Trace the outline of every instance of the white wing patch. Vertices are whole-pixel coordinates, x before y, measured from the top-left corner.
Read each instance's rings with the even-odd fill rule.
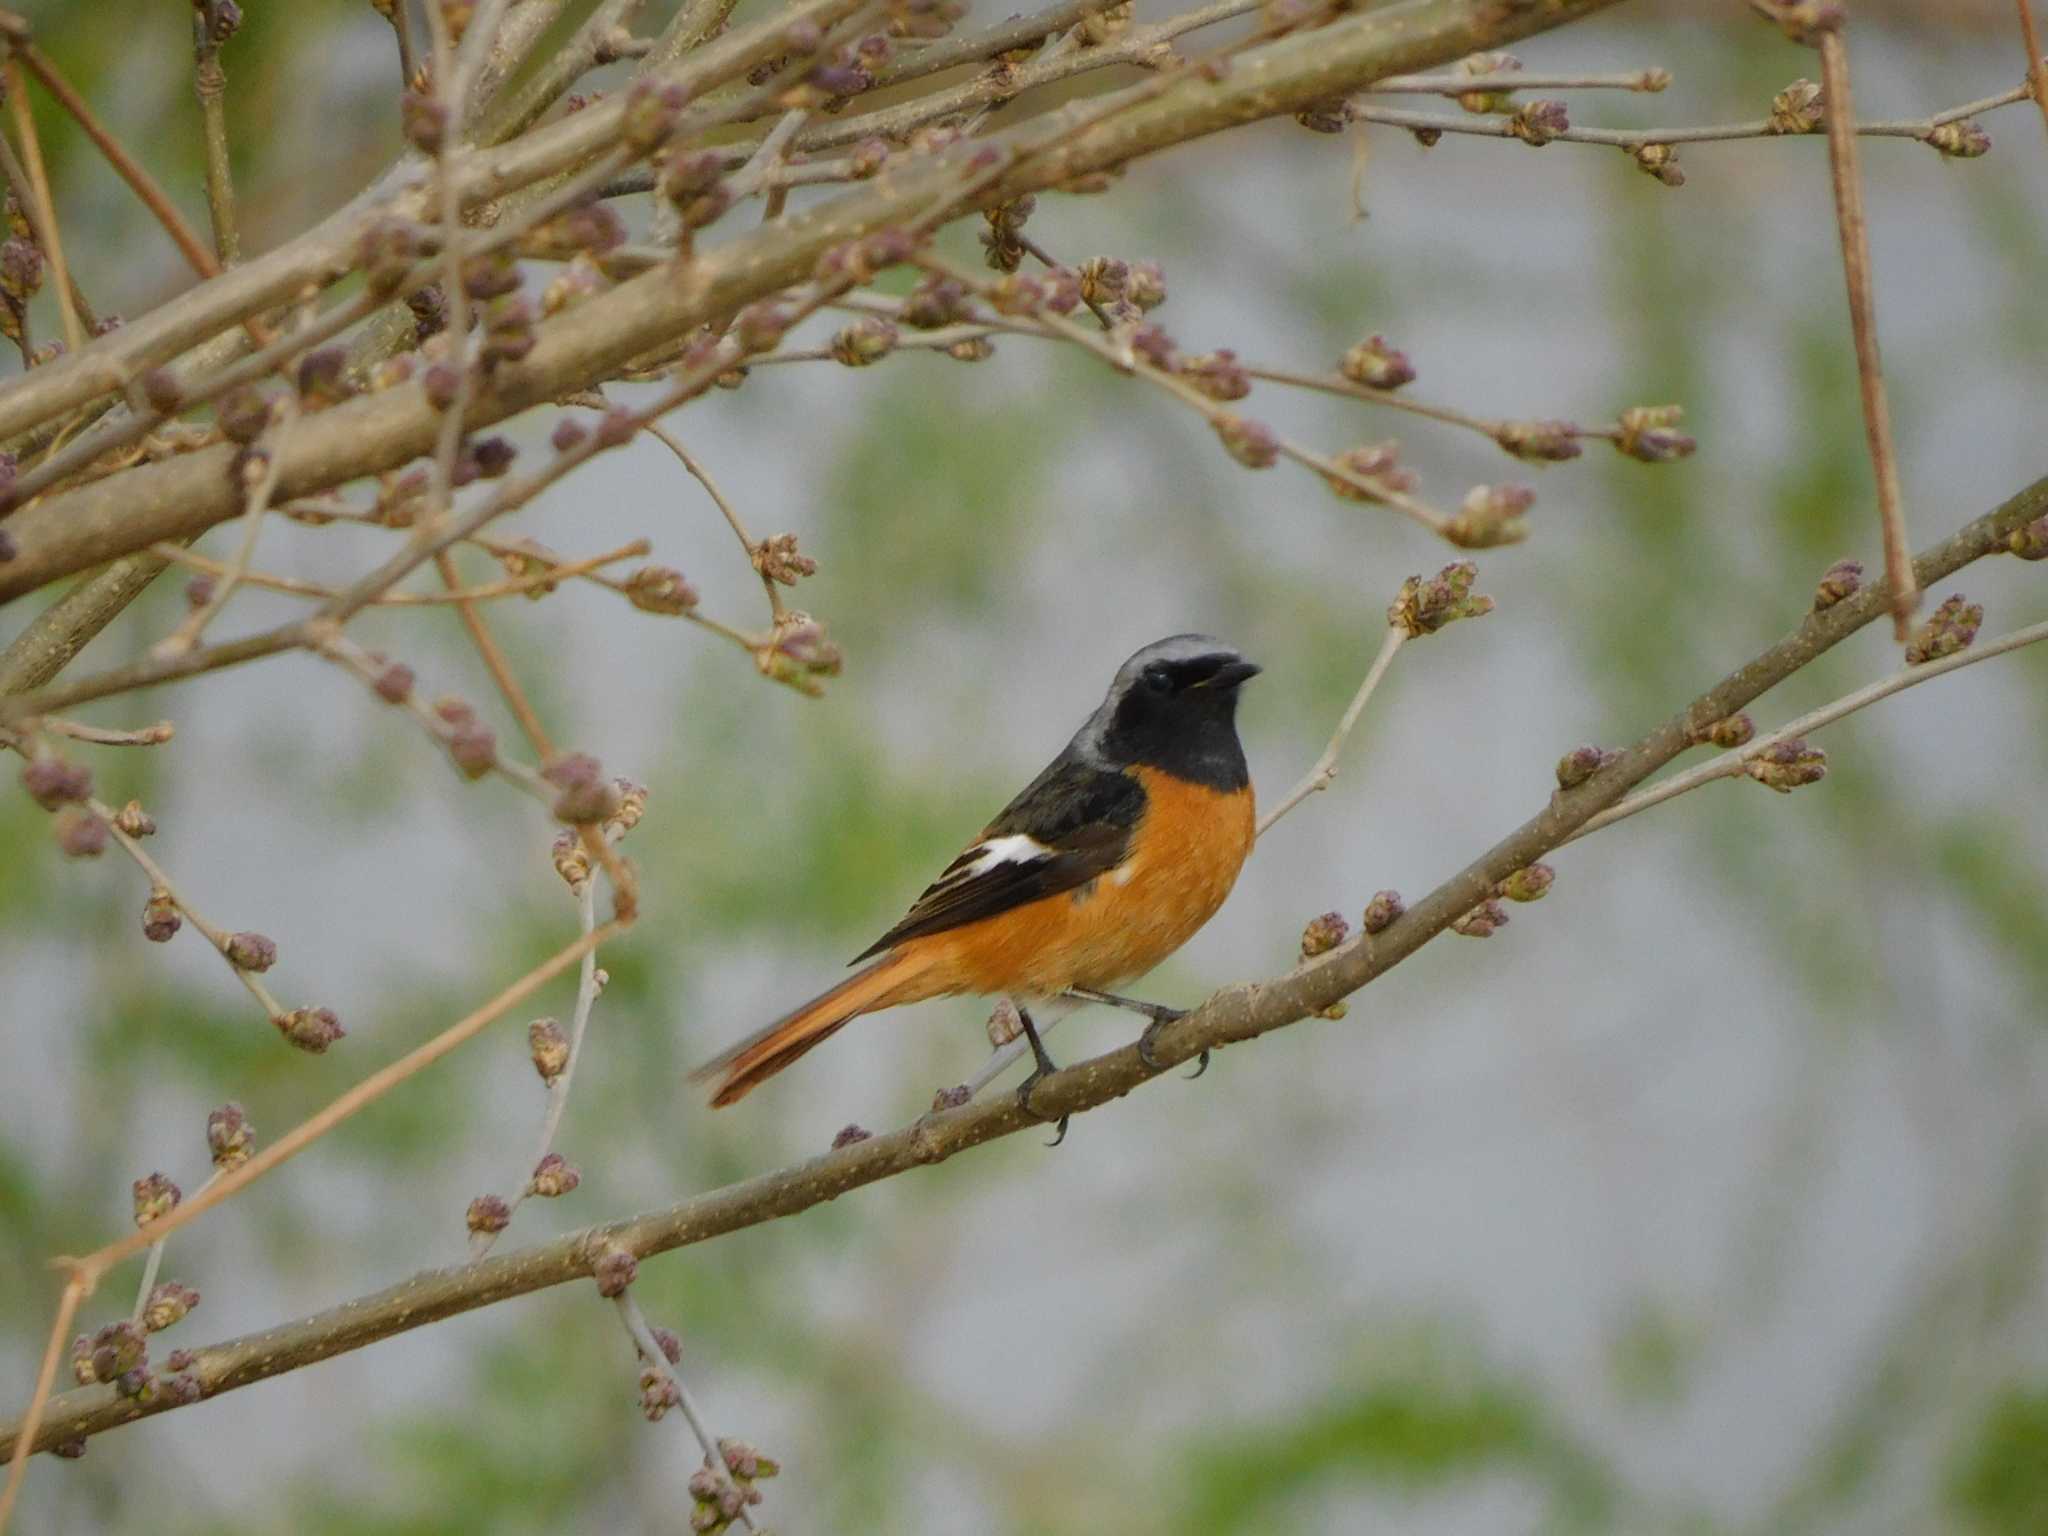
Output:
[[[987,874],[999,865],[1007,863],[1028,864],[1053,857],[1054,851],[1027,834],[1012,834],[986,840],[970,851],[973,856],[969,863],[965,854],[961,860],[965,864],[960,879],[974,879]]]

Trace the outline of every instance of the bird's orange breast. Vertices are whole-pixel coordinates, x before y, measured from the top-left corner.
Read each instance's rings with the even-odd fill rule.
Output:
[[[1218,791],[1145,767],[1129,769],[1146,790],[1147,802],[1123,862],[1087,885],[904,944],[904,950],[925,950],[919,978],[891,1003],[957,993],[1053,996],[1073,986],[1107,989],[1153,969],[1202,927],[1227,898],[1256,835],[1252,790]]]

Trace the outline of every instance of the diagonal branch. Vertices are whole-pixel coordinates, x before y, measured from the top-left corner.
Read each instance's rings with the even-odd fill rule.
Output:
[[[1578,787],[1557,793],[1543,809],[1438,887],[1378,935],[1357,937],[1280,978],[1228,987],[1152,1036],[1152,1065],[1132,1043],[1043,1078],[1033,1097],[1039,1115],[1049,1119],[1100,1107],[1205,1050],[1252,1039],[1319,1013],[1406,959],[1492,892],[1498,882],[1567,842],[1651,774],[1695,745],[1700,727],[1732,715],[1887,612],[1890,593],[1880,582],[1818,613],[1714,685]],[[843,1194],[1043,1123],[1007,1095],[936,1113],[896,1131],[859,1140],[806,1162],[695,1196],[680,1203],[467,1265],[424,1271],[382,1291],[310,1316],[193,1352],[204,1397],[246,1386],[451,1316],[590,1275],[600,1254],[620,1248],[640,1259],[801,1212]],[[2009,534],[2048,514],[2048,479],[2042,479],[1917,558],[1914,576],[1923,586],[2004,548]],[[37,1449],[132,1422],[171,1406],[161,1399],[144,1406],[97,1385],[52,1398],[34,1440]],[[16,1446],[22,1425],[0,1427],[0,1455]]]

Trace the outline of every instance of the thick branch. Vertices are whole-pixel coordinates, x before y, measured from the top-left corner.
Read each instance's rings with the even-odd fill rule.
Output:
[[[1145,101],[1146,84],[1131,88],[1133,108],[1075,134],[1062,110],[887,177],[796,217],[743,234],[681,270],[656,269],[582,305],[546,328],[525,362],[498,370],[467,411],[471,430],[600,382],[649,350],[805,278],[828,249],[925,215],[956,186],[969,157],[995,146],[1013,156],[1014,170],[975,193],[970,206],[990,206],[1237,125],[1302,109],[1389,75],[1429,67],[1598,11],[1617,0],[1568,0],[1511,11],[1485,0],[1412,0],[1247,52],[1221,81],[1187,77]],[[0,603],[86,566],[165,540],[191,536],[234,514],[239,504],[226,469],[236,450],[224,445],[123,473],[25,509],[7,524],[20,552],[0,570]],[[432,450],[440,419],[417,383],[348,402],[307,421],[281,457],[279,497],[294,499],[406,462]],[[567,120],[573,125],[601,110],[595,106]]]
[[[1497,882],[1559,847],[1641,781],[1695,744],[1698,728],[1735,713],[1889,610],[1889,588],[1878,582],[1824,611],[1810,615],[1787,636],[1717,683],[1579,787],[1555,795],[1544,809],[1433,891],[1380,935],[1358,937],[1281,978],[1226,988],[1152,1037],[1153,1068],[1131,1044],[1062,1070],[1042,1081],[1032,1097],[1039,1116],[1055,1117],[1099,1107],[1203,1051],[1254,1038],[1317,1014],[1407,958],[1490,894]],[[589,1275],[598,1254],[615,1245],[643,1258],[806,1210],[842,1194],[1041,1123],[1009,1096],[934,1114],[910,1126],[644,1214],[471,1264],[422,1272],[383,1291],[271,1329],[196,1351],[194,1370],[207,1396],[245,1386],[454,1315]],[[2043,479],[1917,558],[1914,574],[1922,587],[2002,548],[2010,532],[2048,513],[2048,479]],[[102,1385],[68,1392],[51,1400],[35,1441],[38,1450],[164,1411],[163,1399],[141,1406]],[[0,1456],[10,1452],[21,1425],[0,1428]]]

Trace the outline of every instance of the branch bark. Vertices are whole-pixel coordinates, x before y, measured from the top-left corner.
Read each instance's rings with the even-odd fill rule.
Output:
[[[1888,611],[1891,592],[1882,581],[1801,622],[1793,631],[1709,688],[1583,784],[1555,795],[1543,809],[1443,883],[1378,936],[1359,936],[1282,977],[1227,987],[1152,1037],[1152,1066],[1132,1043],[1043,1078],[1032,1097],[1040,1116],[1050,1119],[1099,1107],[1207,1050],[1252,1039],[1318,1014],[1406,959],[1488,895],[1499,881],[1561,846],[1637,784],[1695,744],[1699,728],[1730,716]],[[1007,1096],[933,1114],[911,1125],[672,1205],[471,1264],[424,1271],[382,1291],[270,1329],[194,1351],[194,1372],[206,1397],[273,1377],[445,1318],[587,1276],[604,1250],[617,1246],[643,1258],[801,1212],[843,1194],[1043,1123]],[[2010,533],[2048,513],[2047,477],[1916,558],[1914,576],[1922,587],[2003,548]],[[36,1450],[165,1411],[163,1399],[143,1406],[95,1385],[53,1397],[35,1434]],[[0,1427],[0,1456],[11,1452],[22,1425]]]

